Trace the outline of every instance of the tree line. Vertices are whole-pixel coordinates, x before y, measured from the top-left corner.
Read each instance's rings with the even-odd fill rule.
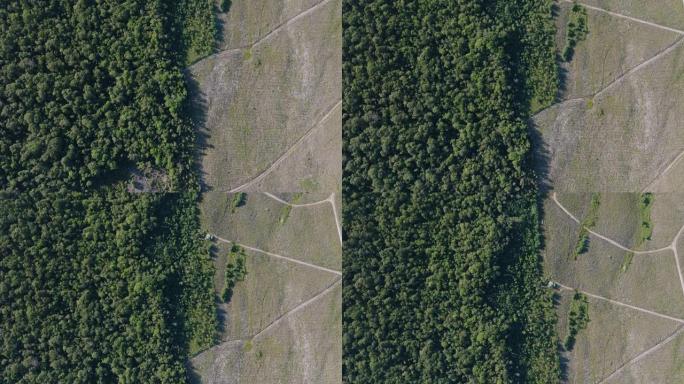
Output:
[[[547,105],[555,100],[559,84],[550,0],[482,1],[444,0],[400,1],[376,0],[360,2],[349,0],[343,2],[343,218],[344,224],[343,275],[343,375],[348,383],[558,383],[560,375],[555,318],[550,292],[546,292],[539,260],[541,244],[535,178],[531,161],[532,144],[526,122],[534,106]]]
[[[130,0],[12,0],[0,7],[0,224],[0,383],[185,383],[187,356],[212,345],[216,340],[217,323],[212,280],[213,267],[199,227],[198,211],[199,187],[194,168],[195,131],[189,119],[188,93],[182,71],[189,57],[211,53],[215,34],[212,0],[152,1]],[[133,169],[151,169],[168,180],[169,193],[131,194],[128,190],[129,175]]]

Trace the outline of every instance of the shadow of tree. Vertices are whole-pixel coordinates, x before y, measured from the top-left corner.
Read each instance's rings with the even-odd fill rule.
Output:
[[[196,134],[194,157],[194,167],[199,179],[201,190],[206,191],[211,189],[206,182],[206,172],[202,166],[202,160],[207,150],[213,147],[208,143],[211,136],[206,126],[207,121],[208,105],[207,97],[200,85],[193,75],[192,71],[189,67],[185,72],[186,85],[188,90],[187,109],[187,116],[189,116],[191,124]]]

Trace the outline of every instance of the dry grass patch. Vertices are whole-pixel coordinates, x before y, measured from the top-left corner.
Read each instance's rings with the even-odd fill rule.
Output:
[[[656,1],[634,0],[582,0],[582,3],[587,4],[618,13],[654,23],[659,24],[678,29],[684,29],[684,5],[681,0],[660,0]]]
[[[209,188],[229,190],[249,181],[264,171],[322,119],[339,100],[341,87],[341,2],[336,0],[327,2],[249,49],[224,52],[201,61],[190,68],[190,74],[196,85],[193,95],[197,108],[197,119],[200,126],[200,166],[204,183]]]
[[[566,73],[564,99],[568,99],[593,95],[624,73],[656,55],[679,39],[679,34],[629,20],[614,17],[605,13],[590,9],[586,9],[588,20],[588,35],[576,45],[572,59],[569,63],[562,63],[562,70]],[[559,7],[557,47],[562,47],[566,45],[566,27],[572,3],[560,2]]]
[[[201,209],[203,226],[209,231],[225,239],[270,252],[335,270],[341,270],[341,249],[331,204],[326,202],[308,207],[290,207],[262,194],[248,194],[246,204],[230,214],[230,194],[212,192],[204,194]]]

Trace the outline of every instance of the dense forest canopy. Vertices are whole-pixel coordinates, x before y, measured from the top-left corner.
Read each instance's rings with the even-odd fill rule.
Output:
[[[186,381],[185,358],[215,342],[217,323],[212,285],[212,265],[199,228],[197,202],[200,190],[193,171],[194,131],[187,114],[187,91],[181,69],[190,58],[211,53],[215,33],[212,0],[152,1],[133,0],[13,0],[0,5],[0,383],[180,383]],[[129,194],[126,182],[131,170],[152,169],[165,178],[167,188],[180,193]]]
[[[544,291],[538,258],[540,245],[535,181],[530,162],[531,141],[526,121],[533,108],[553,102],[558,86],[550,0],[485,1],[443,0],[400,1],[374,0],[361,2],[346,0],[343,4],[343,209],[344,213],[343,374],[348,383],[554,383],[560,379],[551,295]]]

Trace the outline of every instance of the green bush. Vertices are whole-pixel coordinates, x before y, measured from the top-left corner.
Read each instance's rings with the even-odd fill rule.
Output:
[[[588,301],[585,295],[579,292],[575,292],[570,307],[568,322],[568,329],[564,344],[565,349],[569,351],[573,349],[578,334],[581,330],[585,329],[589,321],[588,306]]]
[[[566,28],[567,30],[565,47],[563,51],[563,59],[566,61],[571,61],[577,44],[585,39],[588,33],[587,18],[586,8],[575,2],[572,7],[568,23]]]
[[[224,287],[221,294],[222,302],[229,302],[231,298],[236,283],[243,280],[246,275],[245,256],[244,250],[240,247],[236,245],[233,245],[229,254],[226,256],[228,261],[227,264],[224,277]]]

